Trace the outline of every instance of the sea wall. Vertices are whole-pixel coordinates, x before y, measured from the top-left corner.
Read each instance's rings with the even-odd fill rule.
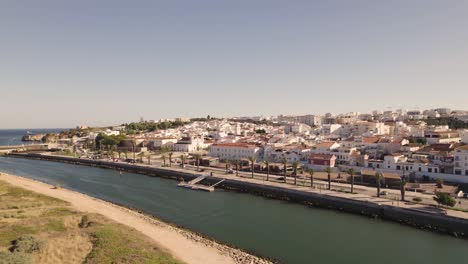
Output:
[[[459,237],[468,238],[468,220],[466,219],[409,209],[388,205],[382,205],[371,202],[343,198],[325,194],[308,192],[282,187],[273,186],[231,179],[226,180],[216,187],[234,191],[254,194],[268,198],[284,200],[309,206],[338,210],[340,211],[388,220],[419,228],[453,235]],[[103,168],[114,169],[160,177],[172,179],[188,181],[200,176],[194,172],[176,170],[169,168],[162,168],[148,167],[124,163],[118,163],[85,159],[79,159],[68,157],[49,156],[37,154],[12,154],[9,156],[26,158],[61,162],[98,167]],[[207,178],[202,182],[205,184],[214,184],[224,178],[212,176]]]

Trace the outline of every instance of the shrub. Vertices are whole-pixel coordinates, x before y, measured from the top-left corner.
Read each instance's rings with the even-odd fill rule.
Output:
[[[38,240],[32,236],[28,235],[24,236],[23,236],[12,242],[12,246],[10,247],[10,251],[13,253],[31,253],[35,251],[40,250],[42,246],[42,242]]]
[[[80,229],[81,228],[85,228],[89,227],[90,224],[89,219],[87,215],[83,215],[85,216],[82,216],[81,221],[79,224]]]
[[[452,207],[455,206],[456,202],[454,198],[452,198],[449,194],[445,193],[437,192],[436,195],[437,196],[432,198],[439,204],[448,206]]]
[[[413,201],[417,202],[421,202],[423,200],[419,197],[415,197],[414,199],[413,197]]]
[[[24,253],[16,253],[4,252],[0,252],[0,264],[28,264],[32,263],[30,256]]]

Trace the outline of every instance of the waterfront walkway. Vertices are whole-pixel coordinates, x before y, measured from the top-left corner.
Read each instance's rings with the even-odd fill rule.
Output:
[[[403,208],[431,214],[445,215],[464,219],[468,219],[468,213],[450,209],[438,208],[431,195],[417,193],[407,192],[406,201],[399,201],[400,197],[399,190],[381,188],[389,193],[380,197],[376,197],[376,188],[359,185],[354,186],[354,194],[350,193],[350,184],[342,183],[332,182],[331,187],[332,190],[327,190],[328,186],[328,182],[321,180],[314,180],[314,187],[310,187],[310,179],[304,178],[298,179],[295,186],[293,177],[287,177],[287,181],[285,184],[282,176],[274,175],[269,176],[269,181],[266,181],[266,174],[254,173],[252,179],[252,173],[248,172],[239,172],[238,177],[235,173],[228,173],[223,169],[207,167],[199,167],[204,170],[200,173],[195,166],[186,164],[182,169],[179,164],[173,163],[171,167],[163,166],[161,160],[151,160],[151,165],[138,163],[131,166],[135,166],[157,168],[161,170],[187,172],[192,173],[196,176],[213,176],[218,178],[231,180],[280,188],[286,188],[292,190],[308,193],[313,193],[353,200]],[[423,199],[423,203],[417,203],[408,201],[415,197],[419,197]],[[106,159],[103,159],[99,161],[112,162]],[[466,203],[461,204],[466,206]]]

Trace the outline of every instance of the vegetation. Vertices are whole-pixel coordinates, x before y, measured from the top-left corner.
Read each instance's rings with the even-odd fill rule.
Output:
[[[437,188],[443,188],[443,179],[442,178],[438,178],[436,181],[436,184]]]
[[[113,135],[109,136],[103,133],[99,133],[95,140],[96,148],[98,149],[102,149],[102,147],[107,147],[108,149],[112,146],[116,146],[119,145],[122,140],[126,139],[126,136],[124,135]]]
[[[437,126],[448,125],[450,129],[468,129],[468,123],[458,119],[451,117],[442,117],[438,118],[429,118],[421,121],[423,121],[427,123],[427,125],[433,125]]]
[[[266,130],[264,129],[258,129],[254,131],[256,132],[254,133],[259,134],[266,134]]]
[[[308,172],[310,176],[311,185],[312,189],[314,186],[314,175],[315,171],[313,169],[309,169]]]
[[[450,194],[439,192],[437,192],[435,197],[432,198],[440,205],[443,205],[452,207],[455,206],[456,202],[456,200],[449,195]]]
[[[415,202],[422,202],[422,199],[419,197],[414,197],[412,200]]]
[[[380,197],[381,189],[381,183],[382,177],[381,173],[377,172],[375,174],[376,185],[377,187],[377,197]]]
[[[253,157],[249,157],[248,159],[250,163],[251,167],[251,177],[254,178],[254,167],[256,160],[256,158],[252,156]]]
[[[266,181],[269,181],[270,167],[270,162],[266,160],[263,161],[263,162],[266,168],[266,175],[267,173],[266,177]]]
[[[188,124],[188,122],[176,121],[168,121],[156,123],[157,122],[150,122],[145,121],[141,122],[135,122],[128,124],[122,124],[125,128],[127,134],[136,134],[140,132],[152,132],[158,130],[163,130],[181,127],[182,126]]]
[[[299,162],[296,161],[292,163],[293,171],[294,181],[294,185],[298,184],[297,183],[297,171],[299,166]]]
[[[354,193],[354,178],[355,172],[353,168],[350,168],[348,171],[349,176],[350,174],[351,182],[351,187],[350,192],[353,193]]]
[[[328,185],[328,190],[331,190],[331,175],[332,169],[329,167],[328,167],[323,171],[327,173]]]
[[[143,235],[135,230],[116,223],[99,215],[91,214],[84,214],[73,210],[68,203],[60,200],[15,187],[0,181],[0,218],[7,220],[0,222],[0,264],[21,264],[44,263],[43,259],[47,259],[46,263],[63,263],[72,259],[77,263],[180,263],[165,252]]]

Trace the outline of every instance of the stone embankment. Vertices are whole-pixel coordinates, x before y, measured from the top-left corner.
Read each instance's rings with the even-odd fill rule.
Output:
[[[468,238],[468,219],[451,216],[443,215],[436,213],[397,206],[375,202],[341,197],[337,194],[331,192],[323,193],[313,192],[295,189],[294,188],[269,182],[265,184],[259,181],[249,181],[245,179],[227,178],[212,176],[206,178],[202,183],[210,185],[225,179],[218,187],[228,190],[253,194],[270,198],[284,200],[316,207],[338,210],[340,211],[388,220],[423,229],[449,234],[458,237]],[[64,157],[50,156],[35,154],[13,154],[16,156],[27,158],[54,161],[127,171],[131,172],[172,179],[189,181],[199,176],[196,172],[182,171],[177,169],[142,166],[133,164],[121,163]]]

